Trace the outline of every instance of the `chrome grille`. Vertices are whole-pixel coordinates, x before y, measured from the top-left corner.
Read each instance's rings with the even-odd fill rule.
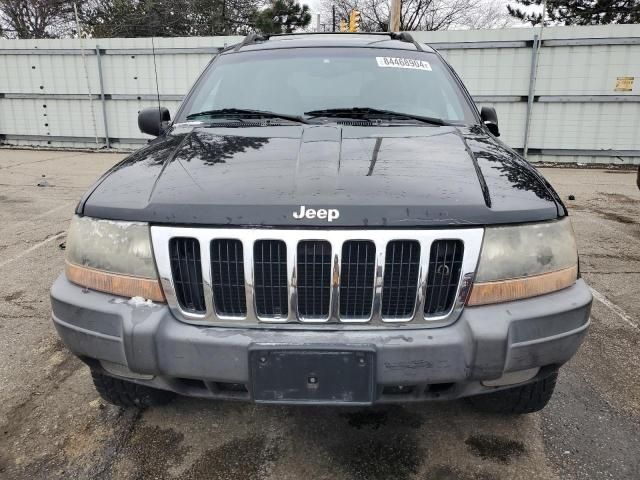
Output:
[[[205,302],[203,288],[200,248],[198,240],[194,238],[173,238],[169,244],[171,267],[172,274],[174,281],[177,298],[181,308],[189,312],[200,313],[205,311]]]
[[[417,290],[420,260],[420,244],[416,241],[409,240],[389,242],[386,247],[385,270],[382,295],[382,318],[397,320],[406,319],[411,319],[413,315]]]
[[[300,241],[297,247],[297,275],[298,313],[301,318],[322,319],[329,317],[331,276],[331,244],[326,241]]]
[[[158,271],[169,306],[177,318],[192,323],[209,325],[257,327],[277,323],[283,328],[305,328],[304,323],[331,324],[342,323],[344,328],[376,328],[392,322],[407,322],[414,328],[446,325],[454,321],[462,310],[476,267],[483,235],[482,228],[429,230],[373,230],[261,229],[255,228],[219,229],[152,226],[151,233]]]
[[[286,245],[283,241],[275,240],[259,240],[254,245],[254,276],[256,312],[259,317],[286,318],[288,314],[287,263],[286,252]]]
[[[342,253],[340,288],[340,317],[351,319],[367,319],[372,315],[375,274],[375,244],[370,241],[347,241],[343,244]]]
[[[462,242],[458,240],[439,240],[432,243],[430,253],[425,306],[424,310],[425,316],[435,316],[444,314],[450,310],[454,301],[460,277],[464,247]]]
[[[218,315],[240,317],[246,316],[246,305],[244,271],[242,242],[234,239],[221,239],[212,241],[210,247],[212,284],[214,303]]]

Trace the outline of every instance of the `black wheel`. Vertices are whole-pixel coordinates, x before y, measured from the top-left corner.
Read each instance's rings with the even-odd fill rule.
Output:
[[[542,409],[547,405],[553,393],[557,378],[557,372],[553,372],[552,374],[535,382],[527,384],[522,386],[499,391],[492,393],[469,397],[469,402],[476,408],[481,411],[490,413],[521,414],[533,413]]]
[[[174,398],[175,393],[156,389],[130,382],[105,375],[93,369],[91,371],[93,382],[97,391],[104,400],[118,406],[128,408],[132,407],[143,408],[167,404]]]

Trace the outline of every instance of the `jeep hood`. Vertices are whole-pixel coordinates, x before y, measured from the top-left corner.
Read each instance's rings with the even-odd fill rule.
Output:
[[[371,127],[328,125],[294,125],[269,127],[223,128],[180,126],[136,152],[111,169],[90,189],[78,206],[78,213],[101,218],[168,224],[194,224],[219,226],[414,227],[514,223],[552,219],[564,214],[564,208],[552,189],[527,162],[478,127],[383,126]],[[340,216],[329,223],[327,218],[293,218],[301,205],[314,209],[337,209]]]

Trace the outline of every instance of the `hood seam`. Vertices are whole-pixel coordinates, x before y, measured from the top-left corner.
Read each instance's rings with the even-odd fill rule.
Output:
[[[162,167],[155,180],[147,198],[147,202],[151,202],[151,200],[155,192],[157,186],[163,174],[167,167],[174,159],[178,152],[189,138],[194,134],[198,127],[196,127],[187,134],[186,134],[182,140],[164,162]]]
[[[488,208],[492,208],[492,202],[489,189],[481,169],[478,163],[477,159],[475,155],[469,146],[464,136],[457,127],[455,131],[462,141],[466,151],[470,157],[472,161],[480,186],[485,204]]]

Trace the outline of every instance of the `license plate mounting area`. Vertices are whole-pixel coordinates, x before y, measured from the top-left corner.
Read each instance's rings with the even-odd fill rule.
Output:
[[[262,403],[341,404],[356,405],[368,405],[373,403],[375,388],[375,351],[371,348],[342,349],[330,347],[286,347],[254,345],[249,352],[249,361],[251,372],[251,392],[254,401]]]

